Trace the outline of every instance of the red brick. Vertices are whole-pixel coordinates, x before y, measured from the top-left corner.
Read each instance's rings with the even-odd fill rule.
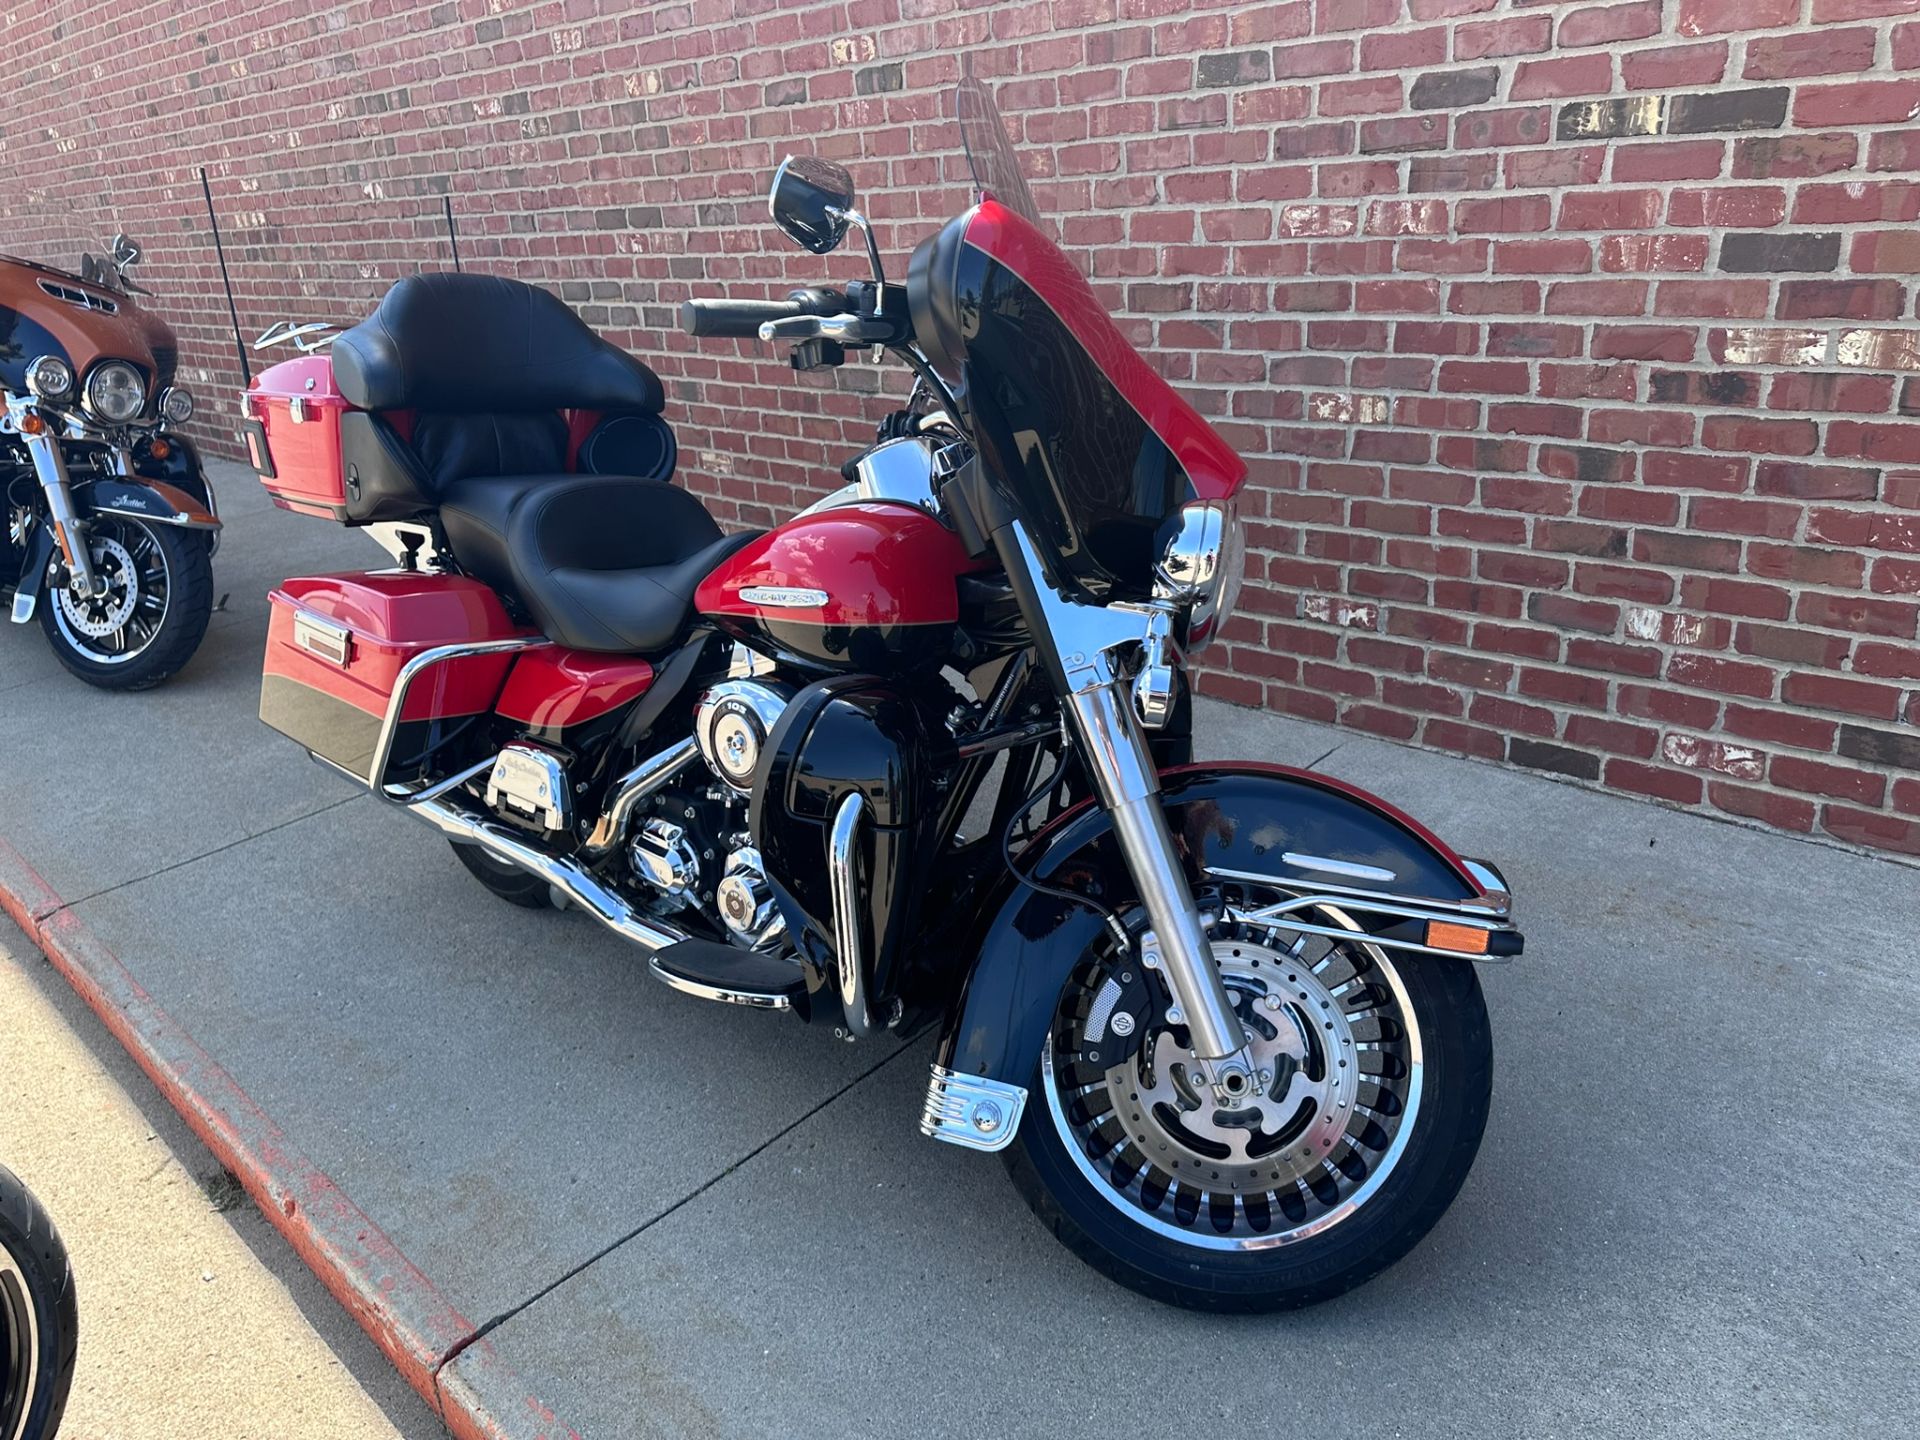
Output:
[[[1574,744],[1635,758],[1650,759],[1656,751],[1660,733],[1653,728],[1585,715],[1573,715],[1567,722],[1564,738]]]
[[[1775,755],[1769,767],[1768,779],[1774,784],[1792,790],[1873,805],[1878,805],[1886,794],[1887,778],[1870,772],[1797,756]]]
[[[1631,3],[1592,6],[1571,11],[1561,19],[1557,39],[1561,47],[1576,47],[1607,45],[1649,38],[1659,33],[1661,25],[1661,0],[1631,0]]]
[[[1791,24],[1800,18],[1801,0],[1680,0],[1676,29],[1678,33],[1691,36],[1772,28]]]
[[[1717,85],[1724,76],[1728,59],[1728,47],[1725,41],[1632,51],[1622,56],[1622,75],[1628,90],[1669,90],[1681,87]]]
[[[1547,14],[1517,15],[1497,20],[1459,24],[1454,30],[1454,60],[1465,61],[1542,53],[1550,47],[1553,21]]]
[[[1606,94],[1613,85],[1613,68],[1611,55],[1597,54],[1541,60],[1523,60],[1518,64],[1509,92],[1509,99],[1520,100]]]
[[[1650,182],[1715,178],[1721,173],[1726,157],[1726,141],[1707,139],[1694,141],[1658,141],[1636,144],[1622,144],[1614,151],[1610,178],[1617,183]]]
[[[1920,822],[1903,820],[1896,817],[1857,810],[1845,806],[1827,805],[1822,810],[1822,828],[1838,838],[1860,845],[1912,855],[1920,855]]]
[[[1851,169],[1856,161],[1859,146],[1855,136],[1848,132],[1816,135],[1744,136],[1734,140],[1732,176],[1737,179],[1789,179],[1814,177]]]
[[[1796,419],[1768,420],[1739,416],[1710,416],[1702,423],[1701,442],[1706,448],[1753,454],[1800,456],[1813,454],[1818,446],[1818,428],[1814,421]]]
[[[1617,758],[1608,761],[1604,773],[1604,783],[1613,788],[1681,804],[1698,804],[1704,792],[1704,783],[1698,775]]]
[[[1745,229],[1779,224],[1786,218],[1786,192],[1778,187],[1731,187],[1714,189],[1676,189],[1670,197],[1667,215],[1668,224],[1677,226]],[[1796,224],[1805,221],[1796,204]]]
[[[1564,230],[1650,229],[1659,223],[1663,198],[1661,192],[1647,189],[1572,191],[1562,199],[1558,225]]]
[[[1709,801],[1715,808],[1778,828],[1806,832],[1812,831],[1817,812],[1816,804],[1765,791],[1723,782],[1710,782],[1707,788]]]
[[[1920,107],[1920,79],[1912,80],[1863,80],[1844,84],[1804,86],[1795,95],[1792,111],[1792,124],[1806,128],[1836,125],[1858,126],[1902,123],[1912,118]]]
[[[1748,41],[1744,77],[1749,80],[1774,80],[1812,76],[1829,76],[1871,69],[1878,35],[1872,28],[1861,27],[1842,30],[1806,31],[1787,35],[1758,37]]]
[[[1766,709],[1729,703],[1725,708],[1722,723],[1724,729],[1732,734],[1773,744],[1826,753],[1832,752],[1839,728],[1836,721],[1789,711]]]
[[[1595,326],[1591,350],[1594,359],[1620,359],[1661,361],[1675,363],[1691,361],[1694,357],[1697,337],[1693,330],[1676,327],[1642,326]]]
[[[1789,703],[1815,709],[1840,712],[1890,720],[1898,717],[1901,693],[1897,686],[1862,681],[1841,676],[1812,673],[1789,674],[1782,684],[1781,699]]]

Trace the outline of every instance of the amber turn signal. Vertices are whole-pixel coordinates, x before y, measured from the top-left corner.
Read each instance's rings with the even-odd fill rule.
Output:
[[[1426,942],[1429,947],[1463,954],[1484,955],[1488,952],[1489,932],[1479,927],[1438,921],[1429,921],[1426,932]]]
[[[149,442],[148,451],[151,457],[157,460],[166,460],[171,454],[171,447],[169,443],[161,438],[156,437]]]
[[[32,436],[41,434],[46,432],[48,428],[47,423],[37,412],[29,410],[22,414],[17,426],[23,434]]]

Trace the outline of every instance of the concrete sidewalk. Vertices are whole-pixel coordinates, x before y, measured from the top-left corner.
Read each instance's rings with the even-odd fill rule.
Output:
[[[152,1094],[104,1032],[12,924],[0,916],[0,1160],[20,1175],[56,1219],[75,1269],[81,1328],[79,1356],[61,1435],[71,1440],[148,1436],[300,1437],[304,1440],[395,1440],[403,1423],[417,1433],[436,1429],[431,1416],[291,1255],[280,1254],[269,1229],[221,1167]],[[334,1350],[346,1350],[394,1416],[390,1419]],[[323,1334],[302,1307],[318,1308]]]
[[[1920,1318],[1911,1303],[1920,1104],[1920,873],[1912,868],[1256,713],[1203,705],[1203,751],[1304,763],[1371,787],[1508,871],[1530,943],[1527,959],[1483,971],[1498,1055],[1494,1109],[1480,1162],[1451,1213],[1413,1256],[1361,1292],[1305,1315],[1252,1320],[1193,1317],[1143,1302],[1082,1267],[1032,1220],[994,1161],[924,1141],[915,1130],[929,1046],[846,1046],[782,1020],[703,1004],[660,987],[632,952],[580,915],[524,912],[488,899],[435,836],[333,778],[254,720],[267,586],[282,575],[379,563],[365,537],[269,510],[247,474],[219,475],[230,531],[215,577],[234,596],[195,663],[160,692],[101,697],[58,673],[36,633],[0,628],[0,837],[12,842],[148,992],[486,1337],[445,1367],[510,1434],[538,1432],[528,1390],[584,1435],[1072,1436],[1196,1427],[1375,1435],[1813,1435],[1905,1433],[1920,1402]]]

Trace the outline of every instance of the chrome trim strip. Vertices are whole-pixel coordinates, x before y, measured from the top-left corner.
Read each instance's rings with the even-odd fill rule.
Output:
[[[670,973],[660,966],[656,955],[649,958],[648,967],[653,976],[678,992],[702,999],[774,1012],[786,1012],[792,1008],[788,996],[731,990],[704,984]]]
[[[293,619],[293,640],[295,645],[309,653],[337,667],[348,668],[353,656],[352,629],[305,610],[296,610]]]
[[[1016,1137],[1028,1094],[1024,1088],[988,1078],[960,1073],[936,1064],[930,1067],[930,1079],[919,1127],[923,1135],[965,1148],[989,1153],[1003,1150]]]
[[[398,786],[388,786],[383,789],[384,798],[404,806],[411,806],[438,798],[486,774],[496,762],[497,757],[490,755],[459,773],[421,789],[409,792]]]
[[[1510,897],[1503,890],[1457,900],[1426,897],[1383,896],[1365,888],[1318,882],[1309,883],[1301,878],[1209,866],[1205,873],[1216,879],[1245,882],[1296,891],[1310,888],[1324,895],[1337,895],[1346,903],[1373,900],[1384,900],[1394,904],[1414,905],[1435,911],[1448,912],[1448,917],[1463,915],[1487,928],[1503,928],[1510,912]]]
[[[106,505],[90,506],[91,514],[111,515],[186,528],[213,532],[223,527],[218,519],[205,519],[182,512],[159,514],[130,507]]]
[[[386,773],[405,702],[412,683],[424,671],[446,660],[466,656],[546,647],[553,643],[544,637],[523,637],[514,639],[460,643],[437,647],[421,652],[403,665],[396,679],[395,687],[387,708],[366,782],[377,794],[386,795]]]
[[[826,591],[814,588],[773,586],[749,586],[737,591],[738,598],[746,604],[772,608],[812,609],[826,606],[831,598]]]
[[[828,868],[832,900],[839,991],[849,1033],[856,1038],[870,1037],[874,1029],[866,1001],[864,984],[865,950],[862,939],[856,863],[859,829],[867,804],[858,792],[846,796],[836,811],[830,832]]]
[[[1390,882],[1398,878],[1396,872],[1385,868],[1297,852],[1287,851],[1280,856],[1284,862],[1297,868],[1308,869],[1358,880]]]
[[[614,782],[611,800],[581,847],[581,854],[591,862],[612,852],[623,840],[634,808],[663,785],[698,755],[698,745],[691,736],[646,759]]]

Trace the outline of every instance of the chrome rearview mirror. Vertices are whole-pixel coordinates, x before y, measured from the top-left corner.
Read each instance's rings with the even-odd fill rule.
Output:
[[[776,172],[768,201],[772,219],[793,241],[814,254],[825,254],[840,246],[854,213],[855,190],[849,171],[833,162],[810,156],[788,156]]]
[[[144,253],[142,247],[123,233],[115,233],[110,246],[110,256],[116,270],[124,271],[140,263]]]

